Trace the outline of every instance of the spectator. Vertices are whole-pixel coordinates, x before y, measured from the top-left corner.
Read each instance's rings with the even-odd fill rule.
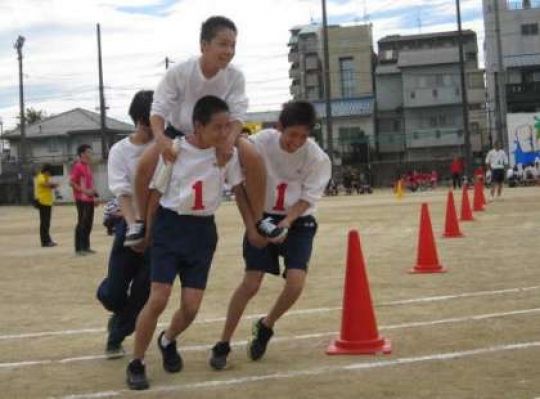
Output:
[[[463,162],[461,159],[456,156],[455,155],[450,165],[450,170],[452,178],[453,189],[460,188],[461,188],[462,177],[463,171]]]
[[[40,172],[35,176],[34,183],[35,206],[39,210],[40,222],[40,238],[42,247],[53,247],[57,245],[51,238],[49,234],[52,209],[52,206],[54,202],[54,189],[59,185],[51,181],[52,168],[50,164],[44,164]]]

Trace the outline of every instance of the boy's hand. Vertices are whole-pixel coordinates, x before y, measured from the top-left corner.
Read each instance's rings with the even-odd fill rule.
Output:
[[[157,139],[157,144],[161,154],[165,162],[173,163],[176,159],[177,155],[173,147],[173,140],[168,137],[163,135]]]
[[[247,234],[247,238],[250,244],[258,248],[263,248],[268,245],[268,240],[264,237],[259,234],[255,231],[248,231]]]

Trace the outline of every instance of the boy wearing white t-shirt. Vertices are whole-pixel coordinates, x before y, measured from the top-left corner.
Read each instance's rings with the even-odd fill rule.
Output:
[[[143,359],[156,327],[158,318],[165,308],[171,293],[173,282],[178,275],[182,286],[180,307],[174,314],[168,328],[159,335],[157,344],[162,354],[164,369],[171,373],[179,372],[184,365],[176,346],[176,337],[186,329],[194,320],[202,301],[212,260],[217,243],[217,235],[214,214],[221,201],[225,180],[232,187],[235,195],[242,196],[241,184],[243,179],[236,149],[224,165],[219,166],[216,148],[227,140],[231,128],[229,108],[223,100],[213,96],[207,96],[200,99],[195,105],[193,113],[194,134],[177,139],[180,155],[175,161],[168,186],[162,193],[152,230],[151,257],[151,291],[150,296],[137,321],[133,360],[127,367],[127,384],[132,389],[145,389],[149,387]],[[163,158],[157,168],[156,178],[163,165]]]
[[[149,119],[150,110],[153,95],[153,91],[139,91],[134,96],[129,109],[129,113],[136,127],[135,131],[127,137],[114,144],[110,151],[108,161],[108,182],[110,191],[114,194],[119,205],[121,215],[120,220],[115,225],[115,236],[109,258],[107,275],[98,288],[96,296],[106,309],[113,313],[108,322],[108,334],[106,348],[106,357],[111,358],[118,358],[123,356],[125,352],[122,346],[122,341],[134,331],[137,316],[147,300],[150,288],[148,255],[137,249],[125,245],[125,234],[128,226],[136,221],[136,207],[133,195],[134,176],[137,163],[142,153],[151,144],[153,137]]]
[[[491,172],[491,185],[490,196],[493,201],[495,193],[495,189],[497,189],[497,196],[500,197],[502,192],[502,187],[504,182],[505,174],[505,170],[508,164],[508,158],[504,150],[502,150],[501,146],[499,141],[496,141],[493,148],[487,154],[485,162],[488,168]]]
[[[331,176],[331,163],[326,153],[309,137],[316,121],[316,115],[313,106],[309,102],[294,101],[285,104],[279,118],[278,129],[263,130],[251,138],[264,160],[267,171],[265,209],[265,216],[278,226],[288,231],[286,235],[273,239],[265,238],[258,234],[253,218],[243,213],[244,220],[247,229],[243,246],[243,253],[246,267],[243,280],[234,293],[230,301],[226,320],[220,341],[213,347],[210,359],[210,366],[217,370],[223,369],[226,365],[230,347],[230,341],[247,304],[257,292],[266,273],[280,275],[279,257],[283,257],[285,269],[285,286],[268,314],[253,325],[253,337],[248,347],[248,355],[253,360],[258,360],[264,355],[267,344],[273,334],[273,327],[276,321],[293,306],[303,289],[317,226],[314,216],[315,204],[322,196]]]
[[[151,114],[151,124],[157,144],[145,152],[139,165],[136,180],[136,194],[143,220],[147,217],[146,207],[148,203],[148,186],[156,165],[160,152],[166,161],[172,162],[177,157],[171,143],[173,138],[193,131],[191,116],[194,104],[203,96],[212,95],[220,98],[228,104],[231,116],[231,136],[218,148],[218,161],[221,165],[230,155],[236,143],[240,160],[245,172],[245,187],[251,207],[257,220],[261,219],[263,209],[265,180],[265,172],[262,160],[248,140],[239,137],[248,106],[248,101],[245,91],[245,78],[241,70],[231,64],[236,49],[237,29],[235,25],[230,19],[220,16],[212,16],[202,24],[200,35],[201,55],[173,66],[168,70],[156,89]],[[141,241],[143,237],[142,225],[136,225],[129,236],[131,242]]]

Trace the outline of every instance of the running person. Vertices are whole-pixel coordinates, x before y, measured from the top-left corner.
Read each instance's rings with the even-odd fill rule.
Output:
[[[253,338],[248,347],[249,357],[253,360],[258,360],[264,355],[267,344],[273,333],[273,327],[277,320],[292,307],[302,292],[311,255],[313,241],[317,228],[317,223],[313,215],[315,211],[315,203],[320,199],[331,176],[331,166],[329,158],[315,142],[309,138],[316,120],[314,107],[308,102],[297,101],[285,104],[279,116],[278,130],[272,129],[263,130],[252,137],[254,144],[263,157],[268,174],[265,207],[265,216],[273,219],[278,227],[289,230],[286,236],[270,240],[259,236],[252,220],[245,220],[247,230],[243,245],[243,252],[245,263],[245,273],[242,281],[235,291],[230,301],[226,320],[220,340],[212,349],[210,363],[213,368],[219,370],[225,368],[230,350],[230,341],[247,304],[257,292],[266,273],[280,275],[279,256],[283,257],[285,266],[285,286],[268,314],[255,322]]]
[[[110,151],[108,161],[108,175],[109,189],[117,198],[122,216],[121,220],[115,224],[115,238],[110,252],[107,276],[99,285],[96,296],[106,309],[113,312],[108,324],[108,334],[106,346],[106,356],[111,359],[124,356],[125,352],[122,346],[123,340],[134,331],[137,316],[148,298],[150,286],[148,257],[139,249],[127,247],[125,243],[125,235],[128,225],[135,222],[137,212],[133,194],[133,183],[137,163],[142,153],[150,144],[153,138],[149,122],[149,116],[153,91],[138,91],[133,98],[129,110],[129,114],[135,125],[135,131],[127,137],[114,144]]]
[[[148,187],[161,151],[165,161],[173,162],[176,156],[172,146],[171,138],[193,131],[192,114],[194,105],[202,96],[211,95],[221,98],[229,105],[232,121],[232,133],[227,141],[220,145],[218,152],[219,163],[223,164],[230,155],[235,142],[238,149],[239,158],[245,172],[245,186],[256,221],[261,219],[264,203],[265,173],[263,161],[249,141],[240,137],[243,121],[249,103],[245,93],[245,79],[243,73],[230,63],[235,54],[237,28],[231,20],[221,16],[214,16],[207,19],[201,26],[200,39],[201,55],[174,66],[170,68],[156,89],[151,115],[151,123],[156,143],[143,156],[138,168],[136,180],[136,195],[142,218],[146,218],[149,192]],[[127,236],[134,242],[145,236],[141,225],[135,225]]]
[[[225,181],[232,187],[235,195],[240,197],[244,195],[241,186],[243,179],[237,153],[234,148],[231,158],[223,166],[218,164],[217,147],[221,146],[231,133],[229,108],[224,101],[214,96],[205,96],[196,103],[193,112],[194,134],[177,139],[180,155],[173,164],[170,181],[165,189],[156,186],[162,193],[152,232],[151,257],[151,289],[150,296],[137,321],[134,350],[134,358],[129,364],[127,370],[127,384],[132,389],[147,389],[149,385],[146,375],[144,357],[155,330],[158,318],[167,305],[175,278],[179,276],[182,288],[179,309],[175,312],[167,329],[159,334],[157,342],[163,358],[163,368],[170,373],[181,372],[183,362],[176,346],[176,339],[194,320],[202,301],[213,256],[217,243],[217,232],[213,216],[222,199],[222,192]],[[153,181],[157,182],[160,172],[166,166],[161,158]]]

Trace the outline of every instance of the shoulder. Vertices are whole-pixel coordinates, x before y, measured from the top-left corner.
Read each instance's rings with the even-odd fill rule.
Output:
[[[239,78],[244,78],[244,74],[240,68],[232,64],[229,64],[225,69],[224,71],[231,76]]]
[[[309,156],[316,162],[330,162],[330,159],[327,153],[317,144],[313,138],[309,138],[306,143]]]
[[[280,133],[275,129],[270,129],[264,129],[249,137],[250,140],[255,143],[268,143],[278,138]]]

